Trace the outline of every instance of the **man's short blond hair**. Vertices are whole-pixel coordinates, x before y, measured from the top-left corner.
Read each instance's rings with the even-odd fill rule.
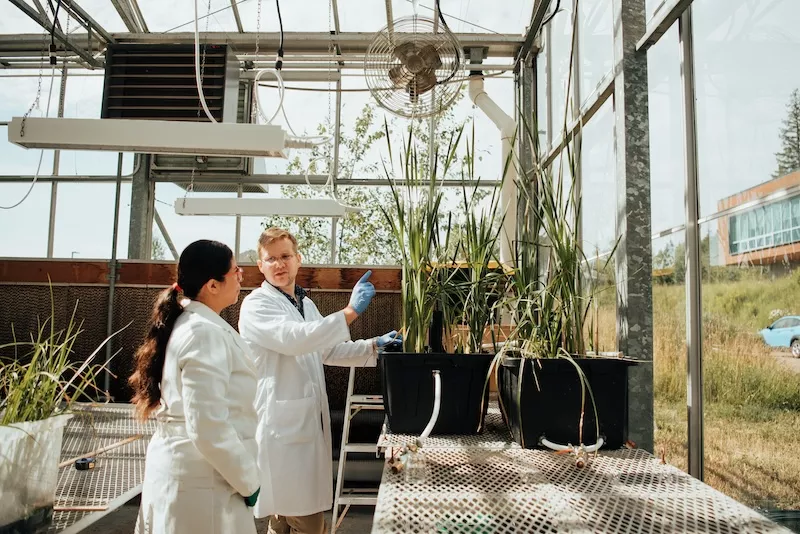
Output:
[[[276,227],[270,227],[262,232],[258,240],[258,247],[257,251],[260,256],[264,248],[277,241],[283,239],[289,239],[292,243],[295,254],[297,251],[297,240],[291,233],[284,229]]]

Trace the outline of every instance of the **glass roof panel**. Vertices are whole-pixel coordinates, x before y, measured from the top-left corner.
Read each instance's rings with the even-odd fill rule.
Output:
[[[282,0],[280,4],[282,21],[285,32],[326,32],[334,28],[333,16],[329,0]],[[245,31],[255,32],[257,28],[258,14],[258,3],[261,2],[261,22],[260,27],[262,32],[279,32],[279,23],[274,0],[246,0],[238,5]],[[341,11],[341,4],[347,3],[351,0],[343,0],[339,2]]]
[[[200,17],[199,28],[201,32],[210,31],[238,32],[232,12],[230,0],[174,0],[170,2],[163,2],[159,0],[138,0],[142,12],[150,32],[194,32],[194,2],[198,1],[198,12]],[[208,13],[212,14],[206,17]]]
[[[23,13],[20,9],[9,2],[0,2],[0,34],[38,33],[43,32],[42,27],[32,19]],[[31,5],[31,8],[36,12],[36,8]]]
[[[127,32],[128,30],[118,13],[111,2],[107,0],[74,0],[73,2],[82,8],[82,9],[108,32]],[[79,31],[84,31],[81,26]],[[73,23],[69,27],[74,28]],[[149,19],[145,22],[149,24]],[[140,8],[142,3],[140,0]]]
[[[506,0],[486,11],[486,2],[477,2],[473,3],[468,0],[442,0],[440,4],[446,21],[451,30],[457,33],[523,33],[530,18],[534,0]],[[342,32],[376,32],[387,25],[386,17],[385,4],[374,0],[347,0],[339,2],[339,12]],[[392,18],[396,19],[414,15],[412,0],[392,0]],[[425,0],[418,3],[418,15],[428,18],[433,16],[435,3],[433,0]]]

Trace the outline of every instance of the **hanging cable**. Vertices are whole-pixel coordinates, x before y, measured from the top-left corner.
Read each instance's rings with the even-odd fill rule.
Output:
[[[4,206],[0,205],[0,209],[10,210],[20,205],[28,198],[37,182],[40,173],[44,152],[44,148],[40,152],[39,160],[37,166],[37,168],[32,181],[28,190],[22,198],[22,199],[10,206]],[[53,82],[55,75],[55,65],[52,68],[46,108],[45,117],[49,116],[51,97],[52,96]],[[39,95],[38,93],[34,105],[38,104],[39,99]],[[32,111],[34,106],[30,106]]]
[[[283,62],[284,44],[284,31],[281,13],[280,8],[280,4],[279,0],[276,0],[276,5],[277,13],[279,24],[279,32],[280,36],[275,67],[275,70],[280,71],[282,67]]]
[[[58,0],[54,12],[54,19],[52,27],[50,32],[51,42],[49,46],[49,61],[51,66],[55,66],[57,62],[56,54],[57,50],[55,43],[55,36],[56,26],[58,23],[58,14],[62,1]]]
[[[440,0],[436,0],[435,4],[435,8],[442,25],[448,34],[452,34],[444,18],[440,5]],[[455,75],[458,69],[459,65],[458,66],[459,61],[455,61],[453,68],[448,76],[444,80],[438,81],[437,79],[436,85],[442,85],[448,83]],[[456,55],[458,59],[459,50],[457,50]]]
[[[551,21],[558,12],[560,8],[560,6],[561,0],[556,0],[556,5],[551,14],[542,22],[541,26],[543,27]]]

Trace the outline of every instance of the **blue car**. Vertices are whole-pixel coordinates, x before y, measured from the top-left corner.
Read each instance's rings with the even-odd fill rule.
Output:
[[[790,347],[793,357],[800,357],[800,316],[787,316],[777,320],[773,324],[759,332],[768,346],[773,347]]]

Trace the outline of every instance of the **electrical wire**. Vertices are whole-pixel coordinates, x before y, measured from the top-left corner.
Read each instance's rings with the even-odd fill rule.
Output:
[[[542,27],[544,26],[551,21],[558,12],[560,8],[561,0],[556,0],[556,5],[552,12],[542,23]]]
[[[280,8],[280,4],[279,0],[276,0],[276,5],[277,13],[279,24],[280,36],[276,62],[275,69],[279,71],[281,70],[283,62],[284,44],[284,31],[281,13]]]
[[[28,190],[23,197],[23,198],[16,203],[10,206],[4,206],[0,205],[0,209],[10,210],[15,208],[23,203],[28,198],[37,182],[40,172],[44,153],[44,149],[41,149],[36,171],[30,186]],[[48,92],[48,96],[45,114],[45,117],[49,116],[50,106],[51,101],[54,77],[55,77],[55,67],[53,65],[50,80],[50,86]]]
[[[444,18],[440,5],[440,0],[435,0],[436,11],[443,26],[448,34],[452,34]],[[458,62],[457,62],[448,76],[444,80],[438,81],[437,79],[436,85],[442,85],[448,83],[455,75],[458,69]],[[460,60],[460,53],[459,58]]]

